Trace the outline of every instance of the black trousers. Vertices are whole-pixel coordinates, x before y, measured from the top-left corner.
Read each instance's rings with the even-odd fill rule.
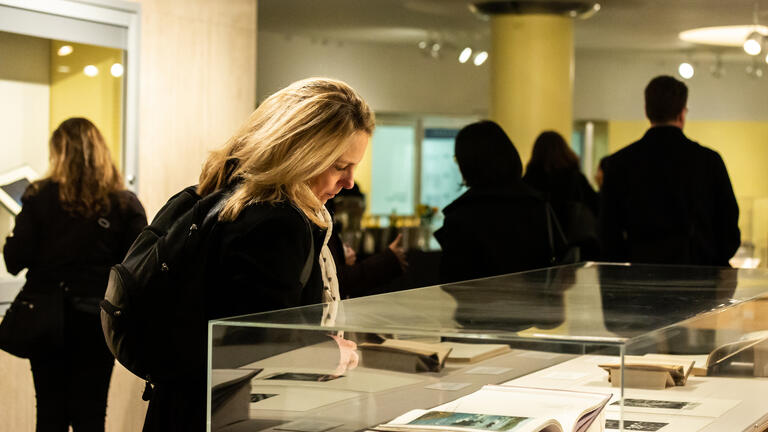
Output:
[[[114,364],[114,358],[106,346],[101,328],[99,316],[94,314],[75,310],[66,306],[64,320],[64,337],[61,346],[53,347],[45,353],[30,359],[36,395],[37,409],[37,421],[36,432],[67,432],[70,424],[75,432],[104,432],[108,389]]]

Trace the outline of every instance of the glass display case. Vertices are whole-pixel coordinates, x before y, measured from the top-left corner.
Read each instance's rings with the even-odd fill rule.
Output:
[[[761,395],[768,394],[768,272],[757,269],[632,265],[589,262],[284,310],[216,320],[209,322],[208,373],[208,429],[227,432],[273,430],[304,432],[424,429],[466,430],[470,413],[475,430],[560,430],[553,426],[532,426],[542,416],[556,419],[564,431],[636,430],[655,431],[753,431],[766,429],[768,406]],[[477,423],[477,414],[493,421]],[[423,420],[438,413],[442,420]],[[577,414],[558,417],[558,411]]]

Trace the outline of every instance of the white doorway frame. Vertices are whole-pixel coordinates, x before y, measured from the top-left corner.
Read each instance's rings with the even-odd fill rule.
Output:
[[[141,7],[139,3],[119,0],[0,0],[0,5],[24,11],[40,13],[95,23],[121,27],[126,30],[124,87],[123,114],[123,172],[127,187],[136,193],[138,182],[138,106],[140,59],[140,37]],[[34,32],[25,32],[30,36],[36,36],[51,39],[50,29],[41,29],[39,35]]]

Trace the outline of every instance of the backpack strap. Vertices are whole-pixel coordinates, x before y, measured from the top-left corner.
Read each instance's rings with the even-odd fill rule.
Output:
[[[546,220],[547,224],[548,240],[551,255],[550,259],[553,264],[557,261],[557,254],[554,235],[553,232],[553,225],[558,235],[557,237],[562,243],[565,248],[569,245],[568,241],[549,201],[545,201]]]
[[[300,283],[302,288],[304,288],[308,282],[312,272],[314,264],[314,259],[313,259],[315,251],[314,239],[312,233],[312,227],[311,223],[306,216],[303,211],[302,211],[294,205],[292,204],[295,209],[299,212],[306,224],[308,229],[309,245],[310,243],[309,253],[306,259],[304,266],[300,275]]]

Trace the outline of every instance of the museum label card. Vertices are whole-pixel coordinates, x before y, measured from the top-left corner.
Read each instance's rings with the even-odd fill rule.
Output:
[[[687,416],[720,417],[726,412],[740,403],[738,400],[734,400],[707,398],[696,398],[692,397],[684,399],[673,398],[667,395],[658,394],[651,397],[642,396],[626,397],[624,400],[624,412],[640,412],[666,414],[675,414]],[[609,404],[608,408],[610,411],[619,410],[619,401],[614,401]]]

